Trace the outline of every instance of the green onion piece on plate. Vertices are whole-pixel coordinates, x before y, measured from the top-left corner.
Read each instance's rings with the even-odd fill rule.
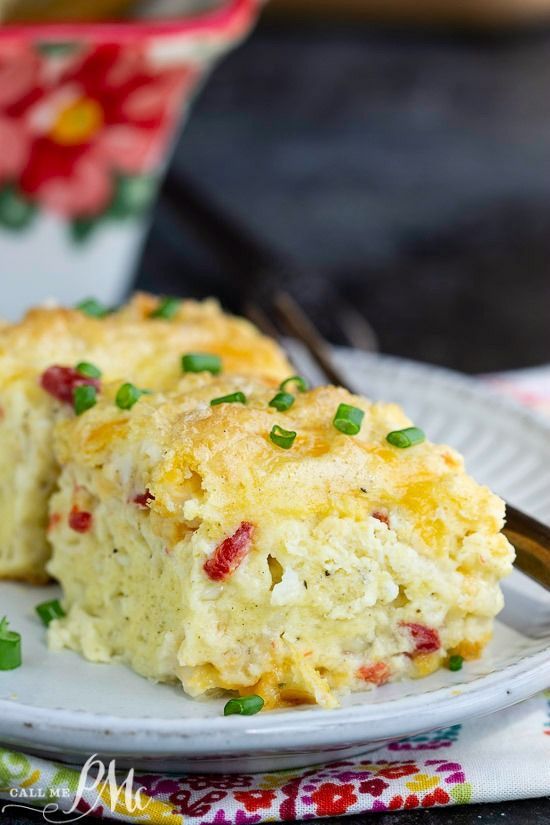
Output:
[[[283,449],[287,449],[291,448],[296,437],[297,433],[293,431],[287,431],[278,425],[274,425],[270,433],[270,438],[272,442]]]
[[[45,602],[36,605],[35,610],[45,626],[48,626],[52,620],[64,617],[65,613],[58,599],[54,600]]]
[[[334,427],[344,434],[353,436],[359,433],[365,413],[360,408],[345,404],[340,404],[333,419],[333,423]]]
[[[456,672],[461,670],[463,665],[463,657],[459,655],[451,655],[449,659],[448,666],[450,671]]]
[[[393,446],[400,448],[407,448],[421,443],[425,441],[425,435],[423,431],[416,427],[411,427],[400,430],[391,432],[386,436],[386,440]]]
[[[309,388],[309,384],[306,379],[298,375],[293,375],[284,380],[280,385],[279,388],[281,391],[285,391],[286,387],[290,384],[294,384],[299,392],[306,392]]]
[[[77,415],[81,415],[97,403],[97,390],[95,386],[89,385],[76,386],[73,392],[73,403],[74,409]]]
[[[221,372],[222,366],[221,358],[217,355],[205,353],[189,353],[182,356],[181,365],[182,363],[182,371],[195,373],[202,372],[209,372],[214,375],[217,375]]]
[[[294,403],[295,399],[293,395],[289,393],[285,392],[279,392],[269,401],[269,406],[274,408],[281,412],[287,411]]]
[[[0,620],[0,671],[12,670],[20,667],[22,661],[21,650],[21,634],[9,630],[9,624],[7,618],[5,617]]]
[[[118,389],[115,399],[116,405],[121,409],[126,410],[130,410],[143,395],[150,394],[150,391],[141,389],[130,383],[125,383]]]
[[[149,317],[170,320],[177,314],[181,304],[181,300],[174,297],[167,297],[160,301],[157,307],[151,312]]]
[[[248,716],[253,715],[261,711],[264,705],[264,701],[259,695],[249,695],[244,697],[233,698],[228,701],[224,707],[224,716],[227,716],[235,714]]]
[[[110,314],[112,310],[102,304],[97,300],[93,298],[88,298],[78,303],[75,307],[76,309],[91,317],[100,319],[105,317]]]
[[[101,378],[102,374],[101,370],[93,364],[88,362],[81,362],[76,365],[76,371],[80,374],[92,378]]]
[[[245,395],[242,391],[238,391],[231,394],[213,399],[209,402],[211,406],[215,406],[227,403],[235,403],[246,404],[247,400]]]

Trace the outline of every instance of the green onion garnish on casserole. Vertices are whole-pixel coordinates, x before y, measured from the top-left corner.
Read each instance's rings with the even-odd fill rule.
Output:
[[[0,579],[15,579],[37,583],[47,581],[46,564],[51,552],[48,536],[56,517],[48,515],[49,500],[56,484],[60,468],[53,448],[54,430],[58,421],[72,415],[86,421],[98,399],[105,394],[118,427],[123,428],[125,416],[121,415],[110,387],[120,388],[124,384],[161,393],[176,388],[182,379],[181,353],[216,353],[215,362],[191,363],[192,368],[217,367],[222,360],[224,372],[268,381],[272,393],[293,370],[277,344],[261,334],[248,321],[223,313],[215,301],[180,300],[176,314],[174,302],[139,293],[127,305],[112,311],[93,299],[82,301],[77,308],[41,307],[30,310],[20,323],[0,325]],[[143,403],[143,397],[130,389],[118,398],[126,411]],[[211,372],[199,372],[189,377],[199,384],[211,380]],[[82,501],[80,509],[86,512],[88,503]],[[213,391],[208,400],[222,395]],[[222,393],[228,394],[234,390],[230,387]]]
[[[333,386],[307,390],[285,412],[269,407],[280,381],[226,373],[214,377],[201,361],[199,372],[180,377],[177,389],[142,396],[121,415],[113,401],[120,384],[103,383],[95,405],[80,416],[64,415],[55,429],[54,451],[61,470],[57,490],[51,499],[49,537],[54,553],[47,570],[62,584],[65,615],[50,623],[48,637],[53,648],[70,647],[96,662],[123,661],[151,680],[180,683],[190,696],[225,694],[226,714],[242,715],[305,702],[333,708],[347,692],[367,690],[404,677],[421,677],[480,655],[491,636],[494,617],[503,605],[499,580],[510,572],[514,552],[502,533],[504,503],[466,474],[461,457],[449,447],[424,440],[421,448],[400,449],[388,441],[388,433],[406,433],[411,445],[417,441],[412,424],[396,404],[373,403]]]

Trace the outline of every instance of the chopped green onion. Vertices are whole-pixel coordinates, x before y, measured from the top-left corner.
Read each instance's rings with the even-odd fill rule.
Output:
[[[221,358],[216,355],[205,353],[189,353],[182,356],[182,368],[183,372],[191,372],[195,373],[202,372],[209,372],[214,375],[220,374],[222,367]]]
[[[80,374],[92,378],[100,378],[102,374],[101,370],[93,364],[88,362],[81,362],[76,365],[76,371]]]
[[[289,393],[285,392],[278,392],[271,400],[269,403],[269,406],[274,408],[281,412],[287,411],[294,403],[295,399],[293,395]]]
[[[293,431],[287,431],[278,425],[274,425],[270,433],[270,437],[271,441],[281,448],[286,449],[291,448],[296,437],[297,433]]]
[[[303,392],[307,391],[309,388],[309,384],[306,379],[298,375],[293,375],[284,380],[280,385],[279,389],[284,392],[288,384],[295,384],[298,391]]]
[[[399,448],[407,448],[411,446],[419,444],[425,441],[425,435],[423,431],[416,427],[410,427],[400,430],[391,432],[386,436],[386,440],[392,445]]]
[[[21,650],[21,634],[9,630],[9,624],[7,618],[5,617],[0,620],[0,671],[4,671],[16,669],[20,666],[22,661]]]
[[[464,660],[462,656],[458,655],[451,655],[449,659],[449,663],[448,664],[449,670],[454,672],[462,670],[463,662]]]
[[[242,391],[238,391],[231,394],[213,399],[209,402],[211,406],[215,406],[227,403],[235,403],[246,404],[247,400],[245,395]]]
[[[181,304],[181,300],[173,297],[165,297],[150,314],[150,318],[158,318],[168,320],[172,319],[177,313]]]
[[[264,701],[259,695],[249,695],[244,697],[233,698],[228,701],[224,707],[224,716],[232,715],[235,714],[248,716],[253,715],[261,711],[264,705]]]
[[[97,300],[93,298],[88,298],[78,303],[75,308],[79,310],[90,317],[98,318],[100,319],[105,317],[111,313],[110,309],[102,304]]]
[[[336,429],[345,434],[354,436],[359,433],[365,413],[360,408],[345,404],[340,404],[333,419],[333,424]]]
[[[130,383],[125,383],[118,389],[115,399],[115,403],[120,409],[127,410],[131,409],[135,404],[143,395],[150,394],[150,391],[141,389]]]
[[[94,406],[97,402],[97,390],[95,386],[89,385],[76,386],[73,392],[73,403],[74,409],[77,415],[81,415],[86,411]]]
[[[65,613],[58,599],[36,605],[35,610],[45,626],[48,626],[52,620],[64,617]]]

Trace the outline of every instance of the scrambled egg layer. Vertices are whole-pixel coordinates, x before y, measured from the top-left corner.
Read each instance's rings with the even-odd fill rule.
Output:
[[[295,404],[284,414],[267,405],[275,392],[268,382],[244,376],[207,377],[203,374],[182,379],[177,391],[142,397],[130,411],[120,411],[112,401],[114,389],[106,389],[99,404],[81,416],[58,424],[55,445],[63,471],[51,507],[53,556],[48,569],[63,585],[66,617],[49,625],[51,645],[75,649],[94,662],[122,661],[156,681],[179,681],[193,697],[219,689],[263,695],[269,708],[304,701],[333,707],[340,692],[360,689],[405,675],[424,676],[444,664],[451,653],[479,654],[491,636],[493,618],[503,606],[499,580],[510,571],[514,552],[503,535],[504,503],[466,474],[461,457],[450,448],[426,442],[404,450],[388,444],[386,434],[411,424],[398,406],[369,402],[332,386],[297,394]],[[237,535],[243,524],[254,532],[244,554],[232,572],[218,580],[206,572],[227,538]],[[339,403],[352,404],[365,412],[360,434],[351,437],[336,430],[332,421]],[[273,424],[298,433],[291,449],[281,449],[269,439]],[[249,402],[210,406],[210,400],[240,390]],[[89,513],[86,531],[70,527],[73,514]]]
[[[246,320],[225,315],[215,301],[183,301],[176,315],[169,320],[150,318],[151,313],[158,305],[158,298],[139,293],[127,306],[103,319],[89,317],[79,311],[61,308],[32,309],[20,323],[0,326],[0,524],[0,577],[42,581],[46,576],[44,564],[50,553],[46,537],[48,500],[55,486],[58,470],[52,448],[52,427],[56,418],[75,415],[69,406],[61,403],[42,389],[38,380],[45,369],[53,365],[73,366],[82,361],[91,362],[101,369],[106,379],[129,380],[145,388],[164,389],[174,387],[181,376],[181,354],[197,351],[221,355],[224,370],[261,376],[277,382],[289,374],[290,366],[275,342],[263,336]]]

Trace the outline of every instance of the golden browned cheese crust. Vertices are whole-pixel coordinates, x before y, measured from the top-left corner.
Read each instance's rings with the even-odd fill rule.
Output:
[[[55,446],[64,470],[52,505],[54,554],[49,569],[63,584],[67,618],[51,626],[52,645],[73,647],[94,661],[122,660],[155,681],[180,681],[188,693],[195,696],[212,690],[259,691],[271,707],[303,700],[331,706],[342,693],[404,676],[423,677],[444,665],[452,651],[479,652],[490,637],[493,619],[503,605],[498,581],[510,571],[514,552],[502,533],[504,502],[466,474],[461,457],[449,447],[426,442],[405,450],[389,445],[386,434],[411,424],[398,405],[375,403],[330,386],[297,395],[294,405],[284,414],[268,406],[274,390],[269,383],[245,376],[200,377],[185,377],[176,392],[142,397],[129,412],[120,411],[113,402],[114,388],[106,388],[100,403],[80,417],[59,423]],[[212,579],[212,565],[226,541],[244,529],[252,531],[245,555],[230,575]],[[365,413],[359,435],[343,435],[332,424],[339,403],[355,405]],[[279,448],[269,436],[274,423],[298,434],[290,450]],[[239,390],[248,402],[210,406],[212,399]],[[76,532],[69,519],[74,512],[90,513],[90,529]]]
[[[130,381],[145,389],[169,389],[181,378],[181,355],[197,351],[220,355],[225,371],[259,376],[275,384],[288,375],[291,369],[285,357],[274,341],[262,335],[248,321],[225,314],[215,301],[182,301],[177,313],[169,320],[151,318],[151,314],[159,304],[159,298],[139,293],[123,308],[102,319],[89,317],[78,310],[58,307],[31,309],[20,323],[0,326],[0,577],[40,582],[47,578],[44,565],[50,553],[46,537],[48,499],[55,486],[58,471],[51,445],[53,423],[56,418],[73,415],[71,408],[49,395],[40,385],[40,375],[53,364],[71,367],[84,360],[100,368],[106,380]]]

